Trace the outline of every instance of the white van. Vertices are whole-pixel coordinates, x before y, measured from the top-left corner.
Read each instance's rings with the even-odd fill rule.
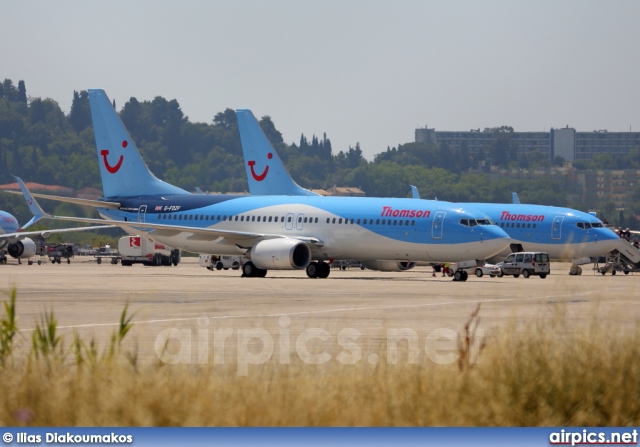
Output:
[[[543,279],[550,273],[550,263],[548,253],[542,252],[519,252],[508,255],[503,262],[499,262],[497,265],[502,270],[498,276],[508,275],[512,275],[517,278],[521,274],[525,279],[532,275],[536,275]]]

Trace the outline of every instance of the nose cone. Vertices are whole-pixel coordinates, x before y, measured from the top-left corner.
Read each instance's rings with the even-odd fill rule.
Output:
[[[487,259],[509,248],[512,240],[508,234],[501,228],[495,225],[488,225],[486,226],[475,227],[480,229],[482,235],[480,244],[477,244],[477,252],[474,257],[476,259]]]
[[[588,250],[590,253],[585,255],[592,257],[604,255],[614,250],[621,244],[621,238],[608,228],[599,228],[595,235],[595,241]]]

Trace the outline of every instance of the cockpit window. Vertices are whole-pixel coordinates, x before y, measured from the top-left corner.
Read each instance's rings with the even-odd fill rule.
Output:
[[[496,225],[489,219],[472,219],[462,218],[464,219],[460,219],[460,224],[464,226],[488,225]]]
[[[594,223],[586,222],[579,222],[576,224],[578,228],[584,229],[595,228],[604,228],[604,225],[600,222],[592,222]]]

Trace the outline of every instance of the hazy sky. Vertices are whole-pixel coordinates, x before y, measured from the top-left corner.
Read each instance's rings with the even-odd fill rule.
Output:
[[[191,121],[210,122],[215,114],[227,108],[251,108],[256,116],[270,115],[287,143],[298,142],[301,135],[328,133],[335,153],[359,142],[367,159],[391,146],[413,141],[415,128],[427,125],[438,130],[461,130],[509,125],[520,131],[539,131],[568,125],[582,131],[605,129],[612,131],[640,131],[640,1],[547,1],[445,1],[303,0],[101,1],[4,1],[0,14],[0,79],[25,80],[28,96],[53,98],[68,114],[74,90],[103,87],[120,109],[132,95],[142,102],[158,96],[177,100]]]

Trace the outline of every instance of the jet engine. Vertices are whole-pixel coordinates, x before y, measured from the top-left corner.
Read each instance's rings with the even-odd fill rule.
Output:
[[[267,270],[272,269],[282,270],[297,269],[305,269],[309,264],[311,260],[311,251],[308,245],[298,240],[287,238],[280,238],[278,239],[270,239],[261,241],[254,245],[249,252],[249,256],[254,265],[259,268]]]
[[[393,272],[404,271],[412,269],[416,266],[416,262],[402,261],[362,261],[361,263],[363,267],[372,270],[380,271]]]
[[[7,253],[12,257],[16,259],[20,259],[29,258],[35,256],[36,250],[36,244],[31,238],[25,238],[8,244],[7,249]]]

